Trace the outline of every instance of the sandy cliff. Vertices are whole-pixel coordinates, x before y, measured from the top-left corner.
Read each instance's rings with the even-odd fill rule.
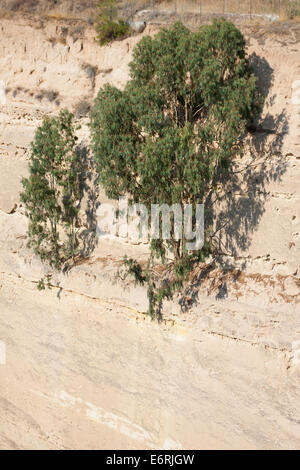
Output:
[[[147,306],[146,292],[129,281],[121,282],[116,275],[124,252],[144,258],[147,247],[109,241],[99,243],[86,262],[54,280],[55,288],[39,294],[35,286],[43,271],[40,261],[26,248],[26,220],[19,202],[20,178],[27,173],[29,145],[35,129],[45,114],[54,113],[65,106],[76,111],[81,100],[91,102],[100,86],[108,82],[120,87],[126,83],[132,49],[141,36],[135,37],[101,48],[95,43],[92,28],[80,29],[76,22],[30,20],[20,17],[0,19],[0,78],[6,91],[6,104],[0,104],[0,339],[7,352],[0,355],[0,448],[300,448],[300,261],[300,31],[296,24],[246,29],[251,59],[267,97],[258,132],[250,136],[245,154],[236,164],[235,173],[217,204],[220,227],[225,220],[227,225],[219,233],[217,263],[200,266],[183,295],[165,305],[163,324],[151,323],[145,313]],[[85,142],[88,138],[87,119],[82,117],[80,135]],[[149,25],[144,34],[153,34],[157,27]]]

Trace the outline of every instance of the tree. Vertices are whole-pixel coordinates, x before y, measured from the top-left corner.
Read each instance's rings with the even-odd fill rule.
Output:
[[[100,44],[103,45],[108,43],[115,39],[124,37],[129,31],[130,27],[128,23],[123,20],[118,18],[117,0],[101,0],[97,5],[95,18],[94,23],[97,34],[97,38]]]
[[[25,206],[26,214],[29,219],[28,235],[29,239],[28,245],[34,248],[35,253],[40,256],[42,261],[47,261],[53,268],[60,270],[70,258],[74,259],[78,251],[78,201],[80,192],[79,181],[81,166],[76,153],[76,145],[77,139],[73,125],[73,115],[65,110],[60,112],[59,117],[55,118],[46,117],[41,125],[37,130],[31,146],[31,155],[29,171],[29,177],[22,180],[24,191],[21,195],[21,199]],[[40,287],[44,289],[44,282],[40,281]],[[47,281],[49,286],[49,275]]]
[[[123,91],[109,85],[100,90],[95,102],[91,117],[92,144],[101,182],[109,198],[117,198],[121,195],[128,195],[132,202],[144,203],[148,208],[152,204],[191,204],[204,203],[208,192],[215,188],[219,177],[228,167],[230,160],[241,151],[242,137],[248,123],[258,111],[261,101],[256,88],[256,79],[250,68],[246,55],[246,47],[243,35],[233,24],[222,19],[200,28],[198,32],[192,33],[179,22],[168,29],[162,29],[154,38],[144,37],[135,47],[130,68],[130,79]],[[158,279],[152,276],[150,266],[144,277],[148,279],[149,297],[152,301],[151,311],[159,305],[164,297],[170,297],[187,276],[192,267],[192,260],[203,259],[209,249],[207,242],[201,252],[189,253],[186,249],[185,240],[177,240],[173,236],[169,241],[157,240],[152,243],[152,253],[159,256],[166,265],[166,254],[171,248],[173,255],[171,279]],[[136,266],[129,260],[129,270],[137,272]]]

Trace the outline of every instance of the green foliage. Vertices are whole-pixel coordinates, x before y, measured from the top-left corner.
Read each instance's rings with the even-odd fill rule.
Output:
[[[163,300],[171,300],[176,292],[182,289],[190,274],[196,264],[204,261],[210,250],[207,241],[203,248],[195,254],[186,254],[180,259],[175,260],[167,266],[166,262],[163,273],[156,271],[153,254],[151,255],[145,268],[134,259],[128,259],[126,255],[123,260],[126,271],[125,277],[130,274],[134,279],[136,285],[147,285],[147,293],[149,304],[148,312],[152,319],[161,319],[161,311]]]
[[[101,45],[107,44],[116,39],[125,37],[130,31],[130,27],[128,23],[123,20],[118,18],[117,1],[115,0],[102,0],[97,6],[96,13],[94,21],[94,25],[97,33],[97,39]]]
[[[29,224],[28,234],[29,240],[28,244],[41,259],[48,262],[53,268],[60,270],[70,258],[74,258],[78,252],[78,202],[80,190],[79,185],[79,178],[81,170],[81,166],[75,150],[77,140],[73,125],[73,115],[66,110],[61,112],[57,118],[46,117],[41,125],[37,130],[31,148],[30,175],[22,180],[24,190],[21,195],[21,199],[25,206]],[[42,290],[45,286],[43,279],[39,285]],[[50,285],[48,278],[46,285]]]
[[[133,276],[135,280],[135,284],[138,285],[138,284],[143,286],[147,279],[145,275],[144,276],[142,267],[137,261],[130,258],[129,260],[127,256],[125,256],[123,262],[124,260],[124,264],[127,268],[127,274],[129,274]]]
[[[46,275],[44,278],[40,279],[37,285],[37,289],[40,291],[47,289],[45,288],[51,289],[51,285],[52,275]]]
[[[300,16],[300,1],[298,0],[291,0],[293,1],[285,2],[285,10],[290,20]]]
[[[191,204],[204,203],[208,193],[216,188],[221,174],[225,173],[230,161],[242,150],[242,137],[249,122],[260,109],[261,99],[256,88],[256,79],[247,61],[245,40],[242,34],[233,24],[222,19],[201,27],[196,33],[191,32],[179,22],[168,29],[162,29],[154,38],[144,37],[135,47],[130,67],[131,79],[122,91],[108,84],[99,91],[91,115],[92,145],[101,183],[104,187],[109,198],[117,198],[126,194],[132,202],[144,203],[149,209],[151,204]],[[155,306],[181,286],[186,274],[191,268],[195,253],[188,253],[185,247],[185,241],[172,238],[168,241],[157,240],[151,244],[153,260],[158,255],[163,263],[168,266],[168,252],[173,252],[172,270],[167,287],[161,278],[159,283],[155,281],[149,270],[146,276],[149,288],[148,295]],[[201,251],[207,253],[207,247]]]

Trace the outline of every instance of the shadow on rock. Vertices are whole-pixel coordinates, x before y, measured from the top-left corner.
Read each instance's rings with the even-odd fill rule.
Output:
[[[288,121],[285,109],[280,114],[276,115],[268,112],[249,126],[247,135],[243,139],[245,144],[243,154],[235,159],[226,173],[219,175],[216,183],[217,191],[212,191],[207,197],[205,202],[206,214],[205,224],[211,231],[211,246],[215,261],[219,263],[221,270],[236,272],[235,260],[251,246],[253,232],[258,228],[261,219],[265,211],[265,205],[270,195],[268,188],[270,182],[280,182],[287,169],[287,158],[282,153],[283,140],[288,130]],[[270,94],[273,78],[273,70],[265,59],[253,54],[249,58],[251,64],[257,75],[258,87],[265,97],[264,109],[268,111],[277,96]],[[183,310],[187,310],[198,302],[198,292],[204,281],[209,276],[212,266],[203,269],[183,292],[179,302]],[[227,297],[228,293],[226,282],[219,279],[218,289],[216,299],[223,299]],[[245,269],[245,262],[241,268]]]

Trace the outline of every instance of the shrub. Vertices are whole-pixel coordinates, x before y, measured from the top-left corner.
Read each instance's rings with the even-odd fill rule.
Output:
[[[8,9],[6,10],[17,11],[23,8],[30,12],[35,11],[36,7],[38,6],[39,2],[38,0],[10,0],[10,1],[6,7]]]
[[[81,166],[75,150],[77,140],[73,125],[73,115],[64,110],[55,118],[46,117],[41,125],[37,130],[31,147],[30,170],[29,177],[22,180],[24,190],[21,194],[21,199],[24,204],[29,222],[28,234],[30,246],[43,262],[48,262],[50,266],[58,270],[62,269],[69,259],[74,259],[78,252],[78,212],[77,203],[80,191],[79,185]]]
[[[130,29],[129,24],[123,20],[118,18],[117,4],[117,0],[103,0],[98,4],[94,22],[95,29],[97,33],[97,39],[100,45],[104,45],[114,40],[119,38],[123,38],[129,33]]]

